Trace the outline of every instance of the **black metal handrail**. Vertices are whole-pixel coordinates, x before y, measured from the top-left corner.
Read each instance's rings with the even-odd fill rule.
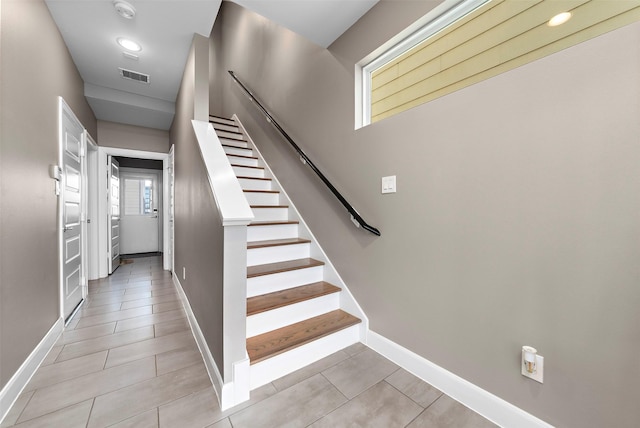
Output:
[[[229,73],[235,81],[246,93],[266,118],[282,135],[296,151],[299,155],[303,163],[309,166],[342,204],[351,215],[351,219],[357,227],[361,227],[366,230],[378,236],[381,236],[380,230],[368,224],[345,198],[340,193],[333,185],[315,165],[304,152],[283,129],[265,108],[256,98],[253,94],[238,78],[234,72],[229,70]]]

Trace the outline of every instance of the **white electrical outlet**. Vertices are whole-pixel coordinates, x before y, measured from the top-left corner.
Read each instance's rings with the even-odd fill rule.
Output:
[[[381,191],[383,194],[388,193],[395,193],[396,191],[396,175],[392,176],[382,177],[381,184]]]
[[[523,353],[521,363],[521,374],[526,377],[530,378],[540,383],[543,383],[544,361],[544,357],[540,355],[535,355],[535,368],[532,373],[527,370],[527,364],[524,358],[524,351]]]
[[[183,280],[186,280],[186,267],[183,267],[183,272],[182,274]]]

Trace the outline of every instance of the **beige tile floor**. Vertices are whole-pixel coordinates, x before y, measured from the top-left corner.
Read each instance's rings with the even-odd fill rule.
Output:
[[[0,427],[142,427],[203,427],[221,428],[262,427],[451,427],[479,428],[496,426],[365,346],[357,344],[253,391],[250,401],[224,412],[220,410],[214,392],[169,274],[163,271],[159,257],[135,258],[133,263],[120,266],[108,279],[91,282],[87,301],[71,322],[6,417]]]

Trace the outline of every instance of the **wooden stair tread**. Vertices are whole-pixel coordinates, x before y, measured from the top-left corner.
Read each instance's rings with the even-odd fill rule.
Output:
[[[224,140],[230,142],[237,142],[248,143],[248,141],[247,140],[232,138],[230,138],[222,136],[218,136],[219,140]]]
[[[243,189],[243,192],[252,193],[273,193],[275,194],[280,193],[279,191],[275,190],[253,190]]]
[[[209,122],[213,124],[215,123],[232,126],[237,126],[236,122],[233,119],[225,118],[213,115],[209,115]]]
[[[241,132],[228,130],[224,129],[216,128],[214,123],[214,130],[227,133],[239,135],[245,135]],[[226,125],[229,126],[234,126],[238,127],[235,125]],[[218,123],[221,125],[225,125],[226,124]]]
[[[282,220],[280,221],[254,221],[249,224],[248,227],[253,226],[264,226],[274,225],[295,224],[299,224],[299,221],[295,220]]]
[[[302,259],[298,259],[252,266],[247,266],[247,278],[251,278],[266,275],[314,267],[324,265],[324,262],[310,258],[304,258]]]
[[[328,335],[357,324],[361,322],[361,320],[341,310],[335,310],[319,316],[253,337],[247,339],[246,343],[251,365],[303,345]]]
[[[266,181],[272,181],[272,179],[270,178],[255,177],[243,176],[237,176],[238,179],[248,179]]]
[[[305,285],[252,297],[247,299],[247,316],[253,315],[319,297],[342,291],[341,289],[327,282],[322,281]]]
[[[298,238],[291,238],[287,239],[277,239],[273,240],[253,241],[247,243],[247,249],[267,248],[268,247],[280,246],[300,244],[308,243],[312,242],[308,239]]]
[[[253,159],[258,160],[258,158],[253,156],[248,156],[232,154],[225,154],[228,156],[236,157],[240,158]]]
[[[225,144],[220,144],[224,147],[237,149],[244,150],[252,151],[252,149],[251,148],[241,147]]]
[[[265,169],[264,167],[256,166],[250,166],[234,164],[231,164],[232,167],[248,168],[257,169]]]

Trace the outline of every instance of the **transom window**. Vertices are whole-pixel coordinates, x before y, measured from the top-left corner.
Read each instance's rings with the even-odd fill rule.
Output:
[[[640,20],[640,0],[446,0],[410,27],[365,58],[356,65],[356,128],[373,123],[546,56],[605,33]],[[570,19],[559,25],[552,25],[551,18],[568,11]]]

